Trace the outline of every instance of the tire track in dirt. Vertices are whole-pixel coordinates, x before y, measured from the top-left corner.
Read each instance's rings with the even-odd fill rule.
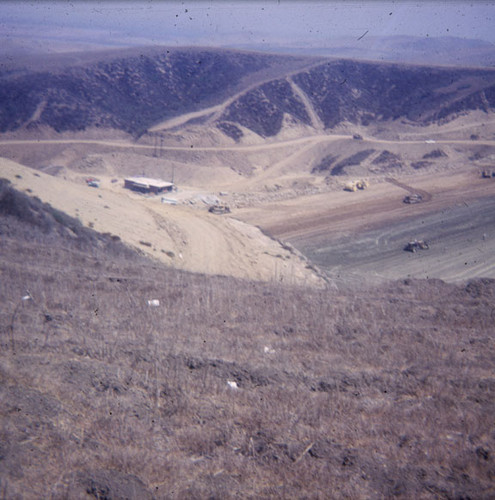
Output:
[[[387,182],[405,190],[411,194],[417,194],[421,195],[422,199],[422,202],[426,202],[431,201],[432,197],[432,194],[420,189],[417,189],[407,185],[393,178],[388,177],[384,179]]]
[[[455,281],[478,277],[493,278],[495,270],[493,257],[495,241],[492,224],[495,205],[492,196],[471,199],[469,203],[451,203],[450,198],[444,198],[439,209],[433,208],[413,214],[409,217],[400,214],[375,226],[370,224],[367,228],[350,227],[349,234],[337,234],[328,230],[326,235],[303,235],[299,240],[294,242],[318,267],[326,271],[332,279],[345,279],[358,275],[364,280],[381,281],[388,279],[399,279],[410,276],[420,278],[438,278],[447,281]],[[424,239],[431,243],[429,251],[416,254],[411,254],[403,251],[405,243],[412,239]],[[442,195],[438,195],[429,207],[435,206]]]

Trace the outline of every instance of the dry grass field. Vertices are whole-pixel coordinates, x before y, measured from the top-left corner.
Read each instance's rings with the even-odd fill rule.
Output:
[[[403,280],[372,287],[311,289],[200,275],[174,270],[128,251],[114,238],[97,236],[70,218],[16,194],[3,184],[0,197],[1,350],[0,355],[0,489],[2,498],[457,498],[492,498],[495,494],[494,438],[494,280],[480,279],[456,285],[436,280]],[[158,308],[147,305],[153,299],[160,301]]]

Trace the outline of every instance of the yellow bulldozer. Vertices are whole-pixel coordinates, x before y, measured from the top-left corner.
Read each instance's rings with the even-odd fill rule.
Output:
[[[369,182],[363,179],[362,180],[358,180],[350,182],[346,184],[345,183],[344,190],[347,191],[354,192],[358,190],[362,190],[367,189],[369,186]]]

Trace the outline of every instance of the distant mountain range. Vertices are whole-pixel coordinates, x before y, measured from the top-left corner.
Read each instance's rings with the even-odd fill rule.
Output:
[[[292,56],[230,50],[192,48],[172,49],[149,48],[27,58],[4,64],[0,73],[0,131],[35,130],[41,126],[48,126],[58,132],[84,130],[91,127],[119,129],[139,137],[161,121],[223,104],[223,108],[209,117],[208,126],[214,126],[233,139],[240,140],[245,128],[263,137],[272,137],[281,131],[284,121],[329,130],[344,122],[364,126],[378,122],[401,120],[420,125],[447,121],[474,110],[490,113],[495,107],[495,69],[458,68],[371,62],[304,56]]]
[[[325,46],[306,46],[300,43],[296,45],[285,44],[273,45],[268,44],[250,45],[239,45],[235,48],[255,50],[268,50],[272,52],[305,55],[321,56],[392,62],[456,66],[483,67],[495,67],[495,45],[489,42],[477,39],[469,39],[454,37],[418,37],[401,35],[393,36],[374,36],[364,33],[361,38],[339,38],[329,39]]]

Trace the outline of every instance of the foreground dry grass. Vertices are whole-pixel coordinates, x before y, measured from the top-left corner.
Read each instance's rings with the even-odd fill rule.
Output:
[[[309,290],[176,272],[109,245],[80,243],[73,235],[43,231],[10,215],[0,218],[1,328],[0,379],[0,491],[3,498],[299,498],[491,498],[495,493],[494,438],[494,280],[480,280],[456,287],[439,281],[408,281],[366,290]],[[160,307],[147,307],[148,299],[160,299]],[[20,300],[28,289],[34,300]]]

